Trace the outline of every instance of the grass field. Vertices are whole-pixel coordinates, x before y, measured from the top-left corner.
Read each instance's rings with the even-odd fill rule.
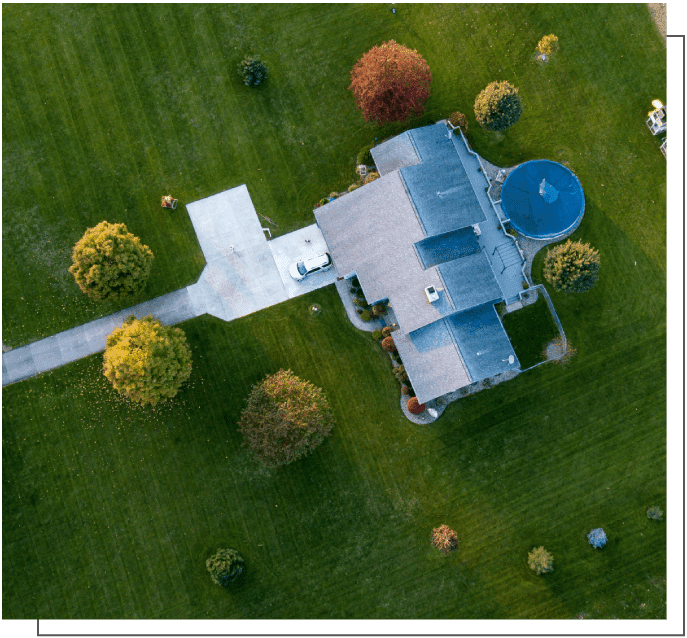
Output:
[[[536,364],[546,360],[545,351],[547,344],[559,336],[559,332],[544,298],[540,295],[536,302],[518,311],[504,315],[502,321],[522,369],[526,369]]]
[[[124,221],[157,255],[146,298],[194,282],[204,263],[183,205],[173,214],[159,208],[159,196],[170,191],[182,204],[246,182],[257,211],[277,221],[279,234],[313,222],[312,203],[354,180],[354,156],[364,143],[399,132],[400,125],[378,128],[360,120],[347,89],[349,69],[363,52],[389,37],[419,50],[435,75],[426,117],[405,126],[437,120],[457,108],[469,115],[471,143],[489,160],[501,166],[539,157],[565,162],[579,176],[586,194],[586,216],[574,237],[590,242],[602,256],[599,283],[583,296],[549,292],[576,355],[565,367],[545,365],[453,404],[432,427],[415,426],[402,416],[388,358],[369,337],[350,325],[333,286],[227,324],[206,316],[182,324],[195,354],[192,380],[171,405],[155,410],[129,408],[105,386],[99,354],[3,390],[3,616],[7,618],[575,618],[660,618],[666,615],[666,527],[645,517],[650,504],[666,509],[665,162],[643,121],[652,98],[665,99],[665,47],[644,5],[400,5],[395,16],[383,5],[101,5],[4,5],[3,15],[3,341],[17,346],[112,311],[84,300],[67,272],[71,247],[86,227],[101,220]],[[250,385],[282,366],[324,388],[336,417],[334,433],[310,458],[273,472],[252,464],[235,426]],[[507,79],[520,88],[526,111],[513,130],[491,136],[476,128],[471,106],[477,93],[493,79]],[[217,547],[236,547],[249,566],[241,586],[227,592],[211,583],[203,562]],[[243,54],[259,52],[272,71],[266,85],[255,90],[242,86],[234,67]],[[459,532],[460,550],[447,558],[429,546],[431,529],[444,522]],[[527,551],[540,544],[555,554],[554,573],[538,578],[526,568]],[[561,40],[560,55],[544,68],[531,61],[538,38],[553,31]],[[585,533],[600,525],[610,540],[601,552],[588,546]],[[324,311],[311,319],[306,307],[315,300]],[[541,283],[541,254],[534,262],[533,278]]]

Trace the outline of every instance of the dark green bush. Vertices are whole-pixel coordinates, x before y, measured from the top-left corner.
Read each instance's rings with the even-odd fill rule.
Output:
[[[364,299],[358,298],[360,297],[356,297],[353,301],[354,305],[358,306],[359,307],[366,307],[367,305]]]
[[[370,145],[367,145],[362,148],[358,154],[356,161],[357,165],[364,164],[362,165],[370,166],[374,165],[374,161],[370,151],[374,144]]]
[[[360,318],[365,322],[369,322],[372,318],[370,313],[366,310],[363,310],[360,314]]]
[[[497,131],[504,130],[517,123],[523,111],[522,102],[518,94],[518,90],[506,81],[501,82],[492,82],[477,96],[474,107],[476,119],[481,126],[490,131]]]
[[[372,308],[373,313],[378,316],[382,316],[386,315],[387,311],[386,305],[383,303],[377,303],[379,304],[375,304]]]
[[[238,71],[243,80],[245,85],[250,86],[256,86],[260,84],[266,79],[267,73],[267,67],[260,59],[260,55],[254,55],[246,58],[238,64]]]
[[[216,554],[206,560],[206,566],[214,583],[218,585],[226,586],[237,579],[243,571],[245,567],[244,560],[236,550],[232,549],[218,549]]]
[[[360,283],[358,278],[356,277],[358,276],[354,276],[349,280],[354,287],[360,287]]]
[[[377,341],[380,341],[382,338],[382,332],[378,330],[376,330],[372,333],[372,337]]]

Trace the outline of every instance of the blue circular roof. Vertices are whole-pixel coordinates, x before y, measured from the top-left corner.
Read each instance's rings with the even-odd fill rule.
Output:
[[[524,163],[511,172],[501,188],[501,207],[513,226],[520,234],[537,239],[550,239],[563,234],[572,229],[582,218],[584,211],[584,193],[578,178],[566,167],[558,163],[547,160],[532,160]]]

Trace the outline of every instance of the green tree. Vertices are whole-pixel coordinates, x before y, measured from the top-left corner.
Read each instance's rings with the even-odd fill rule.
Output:
[[[238,71],[243,80],[245,85],[250,86],[256,86],[262,83],[267,78],[267,67],[264,62],[262,62],[259,55],[255,55],[246,58],[238,64]]]
[[[206,566],[211,576],[212,581],[217,585],[226,586],[238,578],[245,568],[245,562],[237,550],[231,549],[218,549],[216,553],[206,560]]]
[[[333,424],[333,416],[323,391],[310,383],[299,378],[289,370],[279,370],[253,387],[241,416],[239,428],[244,437],[244,443],[261,463],[268,467],[278,467],[292,462],[306,455],[320,445],[331,432]]]
[[[490,131],[498,131],[507,129],[517,123],[523,111],[522,102],[517,89],[506,81],[500,82],[496,81],[491,83],[477,96],[474,107],[475,115],[478,122],[482,127]]]
[[[141,243],[140,239],[128,232],[125,224],[113,224],[103,221],[96,226],[88,229],[74,247],[72,257],[73,265],[69,268],[81,290],[95,300],[118,300],[140,293],[144,288],[150,272],[154,256],[151,250]]]
[[[424,105],[429,95],[432,76],[429,66],[418,52],[392,41],[374,47],[364,54],[351,70],[351,83],[349,87],[355,97],[357,107],[366,121],[376,121],[379,125],[397,121],[404,121],[411,117],[416,117],[424,113]]]
[[[557,291],[581,293],[587,291],[592,288],[599,276],[600,262],[599,252],[580,241],[574,242],[568,240],[565,244],[561,244],[548,251],[545,257],[543,273],[546,280],[550,282]]]
[[[153,405],[174,397],[183,383],[188,380],[192,368],[190,348],[187,343],[185,335],[181,329],[161,324],[159,320],[149,316],[139,319],[131,316],[107,338],[107,344],[104,356],[104,375],[113,385],[116,390],[134,402]]]
[[[528,566],[537,574],[541,574],[553,571],[553,555],[546,550],[541,546],[533,549],[528,555]]]

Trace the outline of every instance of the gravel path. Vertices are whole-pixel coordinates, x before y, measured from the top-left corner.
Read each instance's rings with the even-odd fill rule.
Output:
[[[667,36],[667,5],[664,3],[647,3],[649,10],[658,30],[665,40]]]

